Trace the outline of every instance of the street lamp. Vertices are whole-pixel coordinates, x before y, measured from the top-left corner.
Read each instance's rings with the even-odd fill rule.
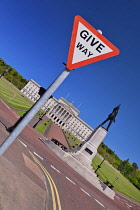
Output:
[[[10,71],[10,68],[6,68],[4,72],[0,75],[0,79],[3,75],[4,77],[4,74]]]
[[[39,120],[38,120],[36,124],[35,122],[35,125],[33,127],[34,129],[43,118],[47,113],[49,109],[47,109],[47,110],[40,118],[39,116]]]
[[[114,183],[120,178],[116,177],[113,183],[114,186]]]
[[[34,129],[38,124],[40,122],[50,109],[51,108],[47,108],[46,107],[45,112],[40,118],[39,116],[39,119],[35,124],[33,127]],[[44,94],[46,90],[42,87],[41,86],[38,93],[40,96],[40,97]],[[48,100],[54,97],[51,95]],[[51,102],[47,105],[49,106]]]
[[[106,160],[105,159],[109,158],[108,157],[106,154],[105,156],[101,163],[98,165],[96,171],[95,169],[95,174],[99,168],[101,168],[102,163]]]

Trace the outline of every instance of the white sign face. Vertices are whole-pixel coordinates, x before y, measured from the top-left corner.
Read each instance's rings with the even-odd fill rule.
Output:
[[[95,57],[111,52],[112,52],[112,49],[110,48],[104,43],[95,35],[89,30],[81,23],[79,21],[79,23],[76,40],[74,52],[72,62],[72,64],[79,62]]]
[[[109,41],[103,36],[93,27],[81,17],[80,16],[76,16],[74,20],[73,30],[72,33],[67,63],[66,65],[67,69],[71,70],[88,64],[114,56],[119,54],[119,50]]]

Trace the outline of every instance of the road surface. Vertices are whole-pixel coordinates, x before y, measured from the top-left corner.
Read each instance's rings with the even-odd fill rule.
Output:
[[[135,210],[140,209],[140,205],[126,197],[123,197],[119,194],[116,195],[114,200],[110,199],[87,181],[60,159],[46,146],[38,139],[44,137],[36,131],[30,126],[26,126],[26,127],[10,147],[5,153],[5,154],[2,156],[17,168],[21,170],[25,175],[35,183],[42,194],[39,198],[38,202],[40,202],[40,208],[32,207],[32,209],[44,209],[45,204],[49,210],[52,209],[73,210],[71,209],[80,210],[98,210],[102,209],[115,210],[128,210],[130,209]],[[0,119],[1,143],[9,135],[5,127],[8,127],[14,124],[19,117],[0,99]],[[20,198],[24,200],[24,195]],[[30,197],[33,199],[33,196]]]

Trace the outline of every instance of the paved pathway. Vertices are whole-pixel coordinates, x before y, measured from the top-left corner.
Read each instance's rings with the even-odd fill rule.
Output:
[[[69,149],[69,146],[63,133],[62,129],[52,122],[51,122],[50,126],[48,128],[44,133],[43,135],[49,139],[50,139],[50,140],[54,138],[55,139],[59,141],[61,143],[67,148]]]

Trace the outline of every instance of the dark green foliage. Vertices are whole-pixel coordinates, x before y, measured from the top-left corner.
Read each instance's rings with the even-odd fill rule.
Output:
[[[15,69],[8,65],[0,58],[0,75],[4,72],[6,68],[10,68],[10,71],[4,74],[4,76],[7,80],[13,84],[19,89],[21,89],[27,84],[28,80],[24,79]]]
[[[137,170],[138,168],[137,162],[136,164],[135,162],[132,164],[133,170]]]

